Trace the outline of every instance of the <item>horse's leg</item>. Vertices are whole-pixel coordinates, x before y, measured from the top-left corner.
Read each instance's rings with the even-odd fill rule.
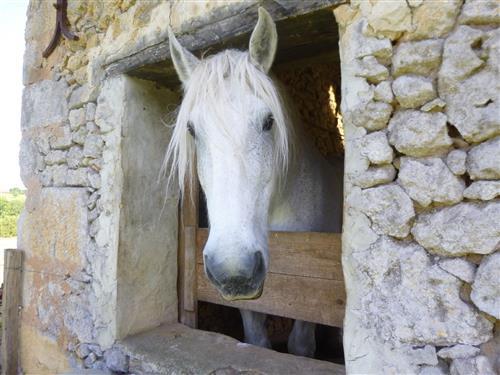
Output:
[[[265,324],[266,318],[266,314],[240,309],[240,312],[242,317],[244,329],[245,342],[251,344],[262,347],[271,348],[271,344],[267,335]]]
[[[307,321],[296,320],[294,323],[293,328],[288,340],[288,350],[291,354],[303,356],[308,357],[313,357],[315,353],[316,348],[315,335],[315,323],[305,322]]]

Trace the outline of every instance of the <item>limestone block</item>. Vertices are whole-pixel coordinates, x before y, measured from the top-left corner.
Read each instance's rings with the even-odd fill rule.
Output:
[[[438,365],[438,359],[436,353],[436,348],[431,345],[426,345],[422,347],[410,347],[409,349],[405,350],[409,357],[411,362],[414,364],[423,365]]]
[[[458,18],[459,23],[466,24],[477,25],[500,24],[500,7],[498,1],[492,0],[481,0],[483,1],[466,0],[461,12],[459,19]]]
[[[393,82],[392,87],[395,96],[402,108],[416,108],[437,97],[436,91],[432,82],[433,81],[425,77],[410,75],[404,75],[399,77]]]
[[[59,126],[53,130],[52,134],[49,138],[49,144],[52,149],[68,149],[72,144],[72,137],[71,132],[68,126]]]
[[[446,102],[439,98],[437,98],[427,103],[421,107],[421,110],[425,112],[441,111],[446,106]]]
[[[97,360],[97,355],[96,357],[95,353],[91,353],[85,358],[84,362],[84,366],[87,368],[92,368],[94,364]]]
[[[66,176],[69,168],[65,165],[54,165],[52,166],[48,166],[41,174],[41,181],[44,186],[66,186]]]
[[[415,42],[404,42],[399,44],[394,53],[392,62],[393,66],[393,75],[398,76],[404,74],[416,74],[425,76],[429,75],[441,65],[441,54],[443,46],[443,40],[439,39],[434,40],[427,40]]]
[[[489,254],[500,248],[500,202],[482,203],[463,202],[457,205],[436,210],[432,212],[419,215],[412,229],[412,233],[417,242],[424,247],[431,253],[446,256],[459,256],[469,254]]]
[[[75,351],[75,352],[78,357],[78,358],[83,359],[87,357],[91,352],[90,347],[89,349],[89,344],[85,343],[82,343],[78,345]]]
[[[106,366],[111,370],[117,372],[123,373],[127,373],[129,368],[129,358],[123,353],[117,349],[112,349],[105,352],[104,355]]]
[[[396,0],[391,2],[379,1],[372,2],[362,1],[359,3],[362,14],[367,18],[368,23],[368,27],[365,33],[371,35],[381,36],[389,38],[393,40],[398,38],[405,31],[411,30],[412,24],[410,7],[408,5],[405,0]]]
[[[469,199],[484,200],[484,201],[491,200],[495,198],[500,195],[500,181],[475,181],[468,187],[464,191],[464,197]]]
[[[90,121],[86,123],[86,128],[89,134],[97,134],[99,133],[99,129],[96,124],[92,121]]]
[[[496,252],[488,256],[484,257],[477,271],[475,279],[472,288],[471,298],[475,305],[481,310],[493,316],[497,319],[500,319],[500,289],[499,285],[500,275],[500,252]]]
[[[391,163],[393,159],[393,150],[388,141],[386,134],[381,131],[373,132],[366,135],[361,139],[361,154],[366,157],[367,157],[370,163],[378,165],[383,164]]]
[[[98,158],[102,155],[103,145],[104,143],[102,137],[98,135],[92,134],[91,134],[86,137],[84,144],[83,150],[83,154],[85,157]]]
[[[356,268],[362,276],[363,287],[362,300],[359,313],[365,326],[375,329],[377,335],[382,342],[394,342],[409,343],[413,345],[452,345],[458,342],[475,345],[488,341],[492,336],[493,325],[471,306],[461,300],[459,292],[462,282],[433,264],[430,255],[418,244],[396,240],[383,236],[366,250],[353,253]]]
[[[406,157],[402,157],[397,182],[401,185],[408,195],[420,205],[424,207],[429,206],[432,202],[443,204],[454,204],[460,202],[463,198],[463,191],[465,188],[465,184],[463,180],[452,173],[440,158],[428,158],[418,159]]]
[[[81,186],[79,187],[88,186],[88,183],[89,185],[87,174],[88,176],[89,168],[79,168],[77,169],[71,169],[67,170],[67,173],[65,181],[68,186]]]
[[[83,151],[81,147],[79,146],[72,146],[67,153],[67,164],[69,168],[74,169],[83,166]]]
[[[66,350],[58,342],[55,338],[50,337],[35,327],[23,321],[19,328],[20,342],[20,361],[22,365],[23,372],[27,374],[59,374],[70,373],[71,369],[71,365]]]
[[[418,375],[449,375],[449,371],[448,366],[445,362],[441,360],[438,364],[437,366],[421,366]]]
[[[367,37],[360,35],[360,41],[356,46],[355,55],[353,55],[357,58],[362,58],[366,56],[373,56],[379,58],[383,60],[389,59],[392,55],[392,44],[390,40],[386,38]]]
[[[89,102],[93,102],[97,100],[98,91],[96,87],[92,86],[89,84],[82,84],[84,85],[79,85],[74,88],[70,95],[69,102],[69,106],[71,109],[76,108],[81,108],[84,104]]]
[[[95,189],[97,189],[101,188],[101,177],[99,173],[94,172],[90,171],[87,176],[89,181],[90,186]]]
[[[386,183],[392,182],[396,175],[396,170],[391,164],[383,165],[382,166],[370,167],[365,171],[353,176],[353,184],[362,188],[367,188]]]
[[[21,140],[19,156],[20,176],[25,186],[29,186],[29,181],[34,178],[37,170],[38,160],[40,158],[44,158],[38,153],[38,149],[36,144],[30,137],[23,136]]]
[[[440,349],[437,353],[438,356],[444,359],[456,359],[474,357],[480,352],[480,348],[470,345],[458,344],[451,347],[447,347]]]
[[[447,258],[441,259],[438,263],[439,267],[462,280],[468,283],[472,283],[475,277],[476,267],[473,263],[461,258]]]
[[[44,160],[46,165],[62,164],[66,162],[67,152],[65,151],[57,150],[53,150],[55,151],[51,151],[45,156]]]
[[[84,255],[82,250],[86,248],[88,241],[87,209],[86,204],[88,195],[86,189],[70,188],[42,188],[39,203],[32,211],[23,211],[20,221],[20,229],[18,241],[19,246],[27,253],[27,257],[36,256],[47,261],[56,260],[65,264],[68,273],[80,271],[84,264]]]
[[[487,357],[483,356],[476,356],[478,357],[471,358],[461,359],[463,358],[453,360],[450,366],[450,375],[495,375],[495,372],[492,367]]]
[[[456,175],[463,175],[466,171],[466,162],[467,154],[465,151],[461,150],[452,150],[448,155],[446,161],[447,164],[449,169]]]
[[[462,3],[462,0],[449,0],[439,2],[439,6],[434,2],[425,1],[412,11],[412,21],[413,29],[410,31],[405,33],[402,38],[404,40],[417,40],[435,38],[439,38],[444,36],[453,29],[457,17],[460,11]]]
[[[467,170],[471,179],[473,180],[480,179],[490,180],[491,179],[500,179],[500,137],[497,137],[472,148],[468,153],[466,162]]]
[[[374,93],[374,99],[377,101],[381,101],[387,103],[392,103],[394,99],[394,95],[391,86],[391,82],[389,81],[384,81],[375,86]]]
[[[359,60],[358,61],[358,66],[356,72],[356,76],[366,78],[368,82],[373,83],[378,83],[385,80],[389,77],[389,72],[387,68],[383,65],[379,63],[375,57],[371,56],[366,56]]]
[[[94,121],[95,117],[96,108],[96,104],[92,102],[91,102],[87,104],[85,108],[85,119],[87,122],[92,121]]]
[[[87,138],[88,130],[85,128],[87,127],[82,127],[72,134],[72,141],[77,144],[83,146],[85,142],[86,136]]]
[[[411,200],[399,186],[395,185],[387,185],[368,189],[362,191],[362,200],[359,209],[367,215],[372,221],[372,229],[379,234],[384,234],[400,238],[404,238],[409,234],[411,221],[415,215],[414,209]]]
[[[377,102],[371,101],[361,108],[352,111],[348,116],[351,120],[355,126],[362,127],[370,131],[374,130],[378,130],[382,129],[386,127],[392,113],[393,107],[389,104],[381,102]]]
[[[63,122],[67,118],[68,109],[65,95],[68,87],[64,80],[57,81],[46,80],[38,82],[26,87],[23,92],[23,101],[21,117],[21,126],[23,130],[33,128],[56,124]]]
[[[396,147],[397,150],[407,155],[419,157],[442,153],[446,151],[452,143],[451,139],[448,135],[446,123],[447,119],[445,115],[441,113],[430,113],[413,110],[400,110],[395,112],[388,125],[389,135],[389,142]]]
[[[81,126],[85,124],[85,111],[82,107],[78,109],[70,110],[69,115],[69,120],[70,128],[73,132],[74,131],[78,130]]]
[[[460,26],[445,40],[443,51],[443,62],[439,73],[440,77],[457,80],[461,80],[469,76],[480,67],[484,64],[484,61],[477,56],[472,47],[476,43],[483,37],[483,31],[466,26]]]
[[[471,142],[479,142],[500,134],[500,109],[497,104],[500,100],[500,83],[498,79],[500,32],[485,32],[465,26],[461,26],[446,40],[443,57],[443,63],[438,76],[439,95],[447,102],[446,110],[450,123],[455,126],[466,141]],[[482,48],[476,47],[482,43]]]

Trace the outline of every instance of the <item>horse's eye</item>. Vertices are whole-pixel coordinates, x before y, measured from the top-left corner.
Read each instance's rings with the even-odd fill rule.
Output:
[[[262,128],[263,131],[270,131],[274,123],[274,118],[272,115],[268,115],[264,121]]]
[[[190,134],[194,139],[195,136],[195,132],[193,124],[190,122],[188,122],[187,125],[187,129]]]

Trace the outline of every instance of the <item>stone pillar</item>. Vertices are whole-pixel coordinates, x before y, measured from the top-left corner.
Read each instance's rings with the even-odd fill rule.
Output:
[[[437,2],[395,0],[391,1],[353,1],[336,9],[335,14],[340,30],[342,85],[342,108],[345,130],[345,199],[343,249],[343,263],[347,293],[344,341],[347,373],[422,374],[492,374],[498,369],[498,338],[493,340],[494,324],[500,317],[500,202],[495,199],[500,193],[500,179],[499,42],[499,4],[493,1],[466,1],[454,0]]]

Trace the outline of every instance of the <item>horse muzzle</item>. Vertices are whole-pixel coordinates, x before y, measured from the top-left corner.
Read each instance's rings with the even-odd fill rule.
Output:
[[[255,252],[251,260],[246,262],[240,267],[236,268],[227,266],[223,262],[216,264],[205,259],[205,271],[208,278],[220,293],[223,298],[230,301],[256,299],[260,297],[263,291],[264,282],[266,273],[266,269],[262,252]]]

